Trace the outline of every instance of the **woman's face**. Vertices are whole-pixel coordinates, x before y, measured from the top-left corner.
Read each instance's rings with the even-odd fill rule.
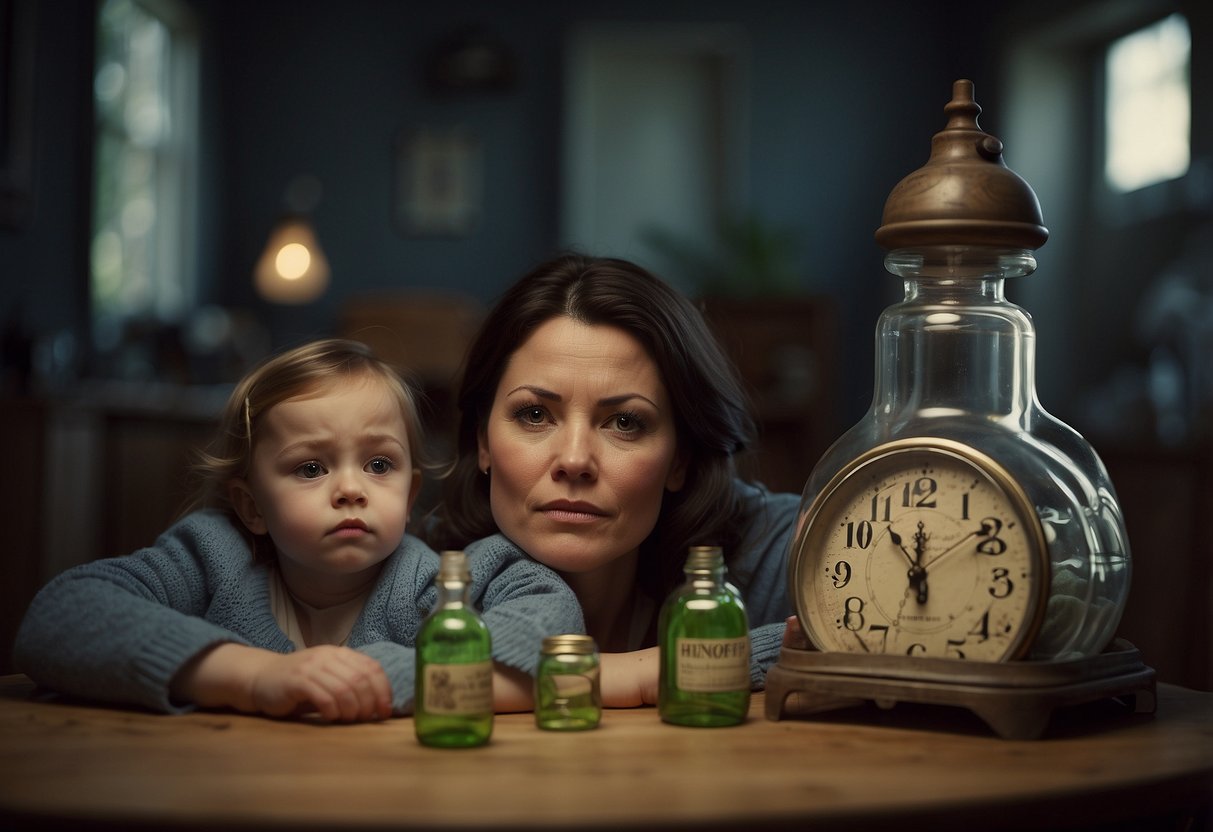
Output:
[[[665,490],[677,491],[684,482],[685,465],[678,452],[675,421],[670,400],[656,365],[639,342],[622,329],[605,325],[589,325],[559,316],[540,325],[511,356],[500,381],[479,445],[479,467],[490,470],[490,506],[498,529],[537,560],[564,574],[587,573],[634,552],[655,526]]]

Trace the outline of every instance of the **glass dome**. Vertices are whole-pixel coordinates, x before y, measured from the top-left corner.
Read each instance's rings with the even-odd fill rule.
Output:
[[[1129,544],[1114,488],[1096,452],[1077,432],[1045,411],[1038,400],[1035,385],[1035,329],[1028,313],[1004,297],[1004,280],[1030,274],[1037,268],[1033,250],[1048,238],[1032,190],[1002,163],[1000,141],[978,129],[971,82],[958,80],[949,106],[949,126],[934,138],[931,161],[905,179],[890,194],[877,240],[888,249],[885,268],[904,280],[905,299],[883,311],[877,324],[874,394],[869,412],[826,451],[806,484],[801,505],[802,522],[817,494],[847,463],[877,444],[915,437],[943,437],[966,443],[998,461],[1019,481],[1033,503],[1044,530],[1051,567],[1044,620],[1028,658],[1071,659],[1100,653],[1115,634],[1128,594],[1131,571]]]

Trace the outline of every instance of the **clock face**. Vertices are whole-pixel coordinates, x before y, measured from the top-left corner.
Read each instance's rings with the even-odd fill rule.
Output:
[[[794,602],[803,627],[813,644],[822,651],[889,654],[990,661],[1018,658],[1026,652],[1039,627],[1049,583],[1049,565],[1043,531],[1032,504],[1012,477],[995,461],[965,444],[937,438],[917,438],[880,445],[849,464],[822,490],[803,517],[791,554],[789,571]]]

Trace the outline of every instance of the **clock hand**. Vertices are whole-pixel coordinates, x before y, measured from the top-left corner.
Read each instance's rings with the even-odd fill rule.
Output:
[[[888,530],[889,538],[893,544],[900,549],[912,566],[915,565],[915,559],[904,546],[903,540],[899,534],[894,531],[890,524]]]
[[[925,566],[932,566],[947,556],[959,549],[974,538],[989,535],[993,530],[993,526],[982,522],[981,527],[977,530],[970,533],[947,549],[932,558]]]
[[[922,562],[926,543],[930,536],[925,533],[925,527],[923,522],[919,520],[914,537],[915,555],[910,569],[907,574],[910,583],[910,587],[916,590],[916,598],[919,604],[924,604],[928,601],[927,571]]]
[[[906,548],[900,535],[894,531],[891,525],[887,526],[889,537],[892,543],[900,549],[910,563],[910,568],[907,574],[910,588],[915,590],[918,603],[925,603],[927,599],[926,573],[924,568],[920,565],[921,555],[921,545],[918,541],[918,537],[921,533],[921,524],[916,539],[916,547],[917,557],[910,554]]]

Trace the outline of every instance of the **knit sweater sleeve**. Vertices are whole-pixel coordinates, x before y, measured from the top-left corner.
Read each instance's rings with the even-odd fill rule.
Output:
[[[164,712],[186,711],[190,706],[170,700],[169,685],[181,666],[210,646],[225,641],[245,642],[239,635],[204,618],[220,576],[204,562],[214,556],[222,563],[251,561],[245,541],[228,521],[217,513],[205,512],[189,516],[164,533],[152,546],[126,556],[95,561],[64,571],[39,591],[24,616],[13,650],[17,667],[40,685],[68,694],[110,702],[137,705]]]
[[[466,548],[471,575],[470,603],[480,612],[490,632],[494,662],[534,675],[540,643],[545,635],[585,632],[580,607],[574,594],[552,570],[529,559],[503,536],[497,535],[472,544]],[[439,562],[438,555],[414,537],[408,536],[388,567],[351,637],[350,644],[380,662],[389,678],[393,692],[393,710],[399,715],[413,711],[416,665],[415,642],[422,623],[437,602],[435,579]]]
[[[481,608],[493,642],[493,656],[496,661],[532,676],[536,673],[541,640],[548,635],[585,633],[580,605],[574,593],[553,570],[533,560],[504,536],[497,534],[472,544],[466,550],[471,570],[475,603]]]
[[[400,546],[387,562],[377,584],[347,642],[349,646],[375,659],[383,668],[391,685],[393,713],[404,716],[413,712],[416,662],[415,643],[422,622],[436,601],[435,577],[438,563],[437,555],[426,545],[411,535],[406,534]]]
[[[737,493],[742,504],[746,521],[740,544],[728,561],[730,577],[742,592],[751,626],[751,686],[759,690],[765,685],[765,673],[778,659],[785,629],[785,620],[793,614],[786,582],[787,552],[795,526],[800,501],[798,495],[771,492],[760,486],[737,482]]]

